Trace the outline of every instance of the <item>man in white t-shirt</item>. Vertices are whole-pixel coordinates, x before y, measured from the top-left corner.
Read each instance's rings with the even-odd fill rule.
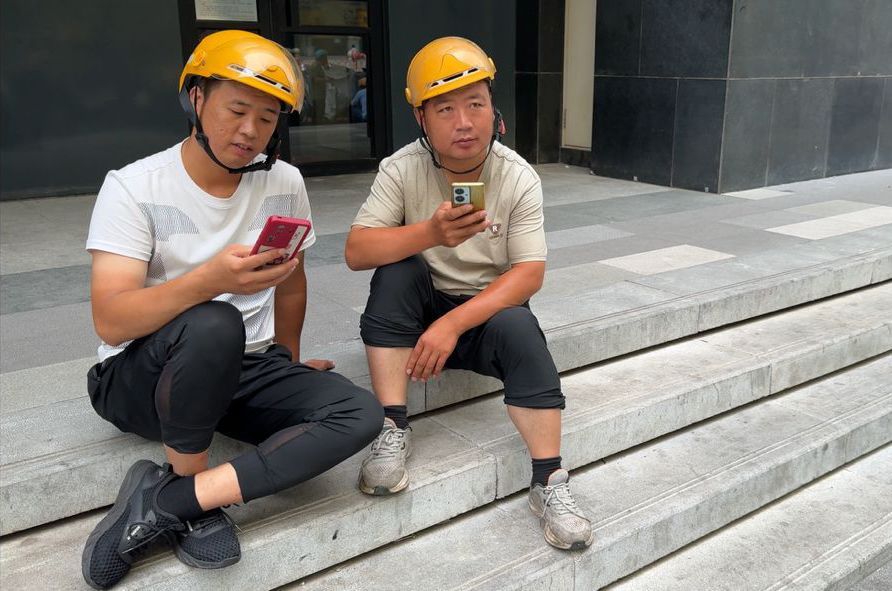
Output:
[[[562,549],[583,549],[593,541],[591,525],[572,497],[560,454],[562,395],[559,378],[542,332],[527,302],[542,287],[546,258],[541,181],[535,171],[520,156],[497,141],[503,126],[492,102],[491,85],[496,69],[491,59],[473,41],[449,36],[429,43],[416,54],[408,69],[406,95],[423,135],[382,162],[368,198],[355,219],[346,243],[346,263],[354,270],[376,268],[361,325],[374,391],[385,410],[384,425],[362,467],[359,486],[366,494],[385,495],[405,489],[410,479],[405,464],[411,448],[406,406],[408,379],[423,380],[438,376],[444,367],[470,370],[503,380],[508,414],[529,448],[533,467],[528,505],[543,522],[547,542]],[[484,182],[485,210],[475,211],[471,204],[453,206],[451,183]]]
[[[270,215],[311,219],[305,187],[298,169],[277,160],[277,123],[302,104],[305,84],[290,54],[277,44],[245,31],[221,31],[204,38],[190,57],[180,79],[181,102],[195,129],[182,143],[108,174],[97,198],[86,246],[93,258],[91,288],[94,325],[101,339],[100,362],[88,372],[89,395],[98,414],[121,429],[163,443],[169,465],[140,460],[129,469],[112,509],[88,537],[82,557],[82,575],[93,588],[107,589],[126,575],[135,557],[154,541],[168,542],[182,561],[198,568],[220,568],[240,560],[240,548],[233,524],[220,507],[265,496],[314,477],[364,448],[379,432],[383,414],[374,396],[334,372],[330,360],[301,360],[300,340],[307,298],[303,251],[290,261],[267,265],[284,254],[278,249],[251,256],[252,246]],[[209,470],[207,451],[216,430],[257,447]],[[310,230],[301,248],[312,246],[316,236]]]

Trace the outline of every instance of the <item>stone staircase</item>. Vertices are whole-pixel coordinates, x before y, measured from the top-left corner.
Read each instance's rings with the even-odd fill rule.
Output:
[[[852,583],[892,557],[890,481],[891,451],[887,443],[892,431],[892,392],[888,384],[892,363],[888,355],[789,392],[759,401],[574,472],[571,484],[578,501],[594,522],[597,540],[585,553],[569,554],[541,545],[536,519],[528,514],[525,495],[516,495],[454,521],[303,581],[293,589],[391,589],[393,573],[400,573],[402,589],[599,589],[684,547],[667,561],[615,585],[618,590],[823,589],[827,586],[787,586],[783,584],[817,561],[797,536],[829,546],[838,568],[825,570],[838,583]],[[738,536],[739,523],[725,531],[721,528],[885,444],[876,455],[842,469],[820,483],[774,505],[772,524],[752,523],[748,529],[768,539],[759,546],[750,546],[747,539],[730,543],[726,537]],[[719,534],[700,543],[713,550],[685,547],[719,529]],[[772,525],[795,540],[772,538]],[[795,511],[784,508],[789,500],[806,508]],[[740,547],[759,554],[753,558],[736,552]],[[840,477],[850,480],[844,488],[831,483]],[[846,527],[826,528],[824,522],[843,523]],[[821,501],[801,499],[818,494]],[[847,496],[854,487],[859,496]],[[686,554],[696,553],[697,563]]]
[[[143,560],[119,586],[121,589],[267,589],[293,584],[306,589],[595,589],[614,583],[618,589],[750,589],[698,566],[695,579],[685,570],[696,559],[727,574],[733,557],[711,558],[733,544],[747,545],[739,528],[752,520],[767,540],[757,545],[768,554],[788,515],[809,515],[808,507],[828,507],[828,525],[840,521],[829,512],[851,512],[844,490],[862,490],[857,519],[814,551],[826,558],[818,569],[808,552],[800,560],[749,559],[766,578],[763,586],[817,580],[847,587],[892,557],[892,249],[790,248],[775,260],[741,257],[533,303],[563,377],[568,404],[564,417],[563,459],[573,471],[572,490],[595,523],[594,547],[579,554],[548,548],[522,493],[529,486],[529,459],[520,438],[506,418],[497,382],[464,372],[449,372],[439,381],[412,387],[415,449],[410,462],[411,488],[390,498],[365,497],[355,488],[361,454],[310,482],[231,511],[242,531],[243,560],[218,572],[183,567],[168,551]],[[0,473],[0,575],[6,588],[81,589],[80,551],[89,532],[110,504],[123,474],[136,458],[161,459],[158,446],[119,432],[96,417],[83,395],[84,374],[92,358],[2,374],[2,473]],[[368,384],[367,368],[358,342],[338,350],[339,369],[358,383]],[[213,458],[227,458],[241,445],[221,437],[214,443]],[[833,529],[800,527],[802,537]],[[719,535],[745,541],[718,543]]]

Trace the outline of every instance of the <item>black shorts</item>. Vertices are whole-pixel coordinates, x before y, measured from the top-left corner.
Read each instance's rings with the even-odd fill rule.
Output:
[[[505,404],[529,408],[565,408],[565,400],[560,387],[560,380],[544,336],[528,304],[503,309],[487,321],[461,335],[453,352],[445,364],[447,368],[471,370],[504,381]],[[437,319],[473,297],[449,295],[434,289],[429,269],[422,258],[418,255],[378,268],[372,278],[368,302],[360,323],[362,340],[366,345],[380,347],[414,347],[419,337]]]

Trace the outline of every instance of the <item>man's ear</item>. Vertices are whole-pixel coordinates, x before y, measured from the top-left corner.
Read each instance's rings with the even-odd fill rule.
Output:
[[[196,85],[189,89],[189,94],[190,100],[195,107],[196,111],[198,110],[200,103],[203,103],[203,94],[200,88]]]
[[[424,131],[423,118],[423,107],[419,107],[414,109],[414,115],[417,123]]]

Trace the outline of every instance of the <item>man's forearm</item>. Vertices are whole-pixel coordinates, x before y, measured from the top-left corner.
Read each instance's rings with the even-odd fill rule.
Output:
[[[544,274],[544,262],[519,263],[502,275],[470,300],[452,310],[441,318],[453,325],[460,334],[484,323],[500,311],[510,307],[521,305],[530,299],[541,287]]]
[[[300,337],[303,330],[307,307],[307,298],[292,297],[276,303],[276,342],[287,347],[291,354],[291,361],[300,361]]]
[[[98,301],[94,299],[92,303],[94,322],[97,333],[106,343],[115,346],[127,341],[139,338],[157,331],[180,314],[194,306],[218,296],[201,287],[201,280],[192,272],[159,285],[122,292]]]
[[[353,270],[363,270],[375,268],[405,259],[437,245],[426,221],[406,226],[377,228],[354,226],[349,233],[345,249],[345,256],[348,267]]]
[[[301,293],[276,294],[275,303],[275,338],[276,342],[288,348],[292,355],[292,360],[297,363],[301,358],[300,345],[303,325],[305,319],[307,299],[306,292]]]

